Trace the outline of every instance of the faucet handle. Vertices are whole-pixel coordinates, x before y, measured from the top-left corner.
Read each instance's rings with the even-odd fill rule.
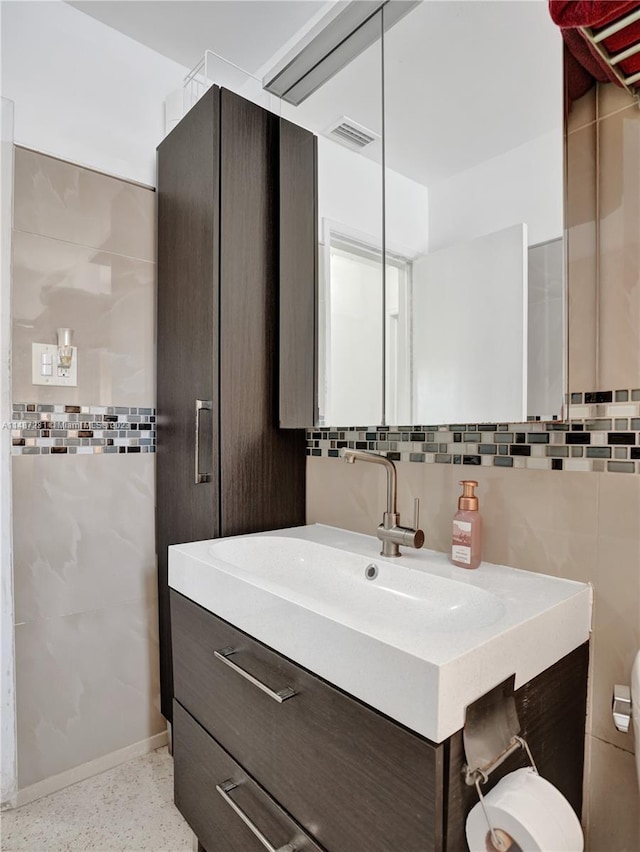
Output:
[[[419,498],[416,497],[414,501],[414,513],[413,526],[414,530],[419,530],[419,502],[420,504]]]

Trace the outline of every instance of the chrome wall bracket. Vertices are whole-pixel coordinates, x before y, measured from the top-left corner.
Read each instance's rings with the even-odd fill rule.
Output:
[[[615,684],[614,688],[612,704],[612,713],[615,726],[617,730],[625,733],[629,733],[632,715],[632,704],[630,687],[626,685]]]

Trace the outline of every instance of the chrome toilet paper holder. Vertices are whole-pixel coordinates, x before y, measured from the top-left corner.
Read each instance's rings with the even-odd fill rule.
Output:
[[[538,774],[536,765],[526,740],[518,735],[514,735],[506,749],[498,755],[495,759],[488,767],[471,769],[468,765],[463,766],[463,770],[466,784],[470,786],[475,785],[478,789],[479,795],[482,795],[477,785],[486,783],[491,772],[497,768],[512,754],[520,748],[524,750],[529,760],[532,769]]]
[[[503,763],[511,755],[521,748],[525,751],[532,769],[539,774],[528,743],[520,734],[521,729],[516,708],[514,693],[515,675],[512,676],[467,707],[463,735],[463,741],[467,763],[463,767],[464,782],[470,786],[475,786],[489,829],[492,844],[498,852],[505,852],[511,846],[511,842],[493,827],[486,808],[481,785],[487,782],[489,775]]]

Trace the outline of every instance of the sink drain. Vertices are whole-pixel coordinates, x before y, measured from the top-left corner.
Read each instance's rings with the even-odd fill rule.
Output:
[[[379,570],[376,564],[370,563],[365,570],[365,578],[368,580],[373,580],[378,576]]]

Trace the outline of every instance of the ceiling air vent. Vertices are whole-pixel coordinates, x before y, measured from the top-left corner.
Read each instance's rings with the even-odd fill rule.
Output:
[[[343,115],[340,119],[330,125],[323,133],[323,135],[348,147],[353,150],[361,150],[376,140],[380,138],[380,135]]]

